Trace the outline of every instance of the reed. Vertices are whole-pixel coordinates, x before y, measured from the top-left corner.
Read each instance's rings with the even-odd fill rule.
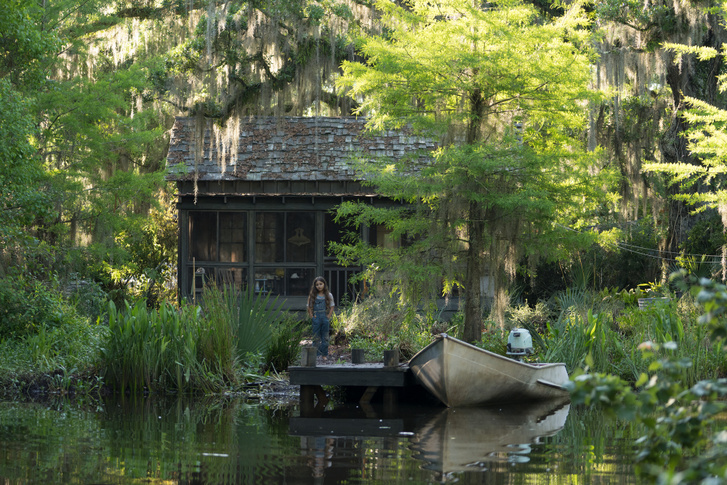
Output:
[[[610,328],[607,315],[587,310],[585,317],[578,312],[562,312],[556,322],[547,324],[548,334],[538,342],[543,342],[545,348],[541,360],[548,362],[564,362],[569,371],[589,365],[590,367],[601,368],[609,367],[610,346],[616,342],[615,336]]]
[[[277,372],[284,371],[299,357],[300,351],[300,343],[303,337],[305,331],[303,325],[296,319],[291,316],[282,320],[273,328],[270,343],[266,349],[265,358],[265,364],[268,369]]]
[[[536,347],[538,360],[549,362],[564,362],[570,373],[585,368],[590,372],[610,373],[632,383],[636,382],[643,373],[647,372],[654,359],[665,355],[646,357],[639,347],[643,342],[651,342],[661,347],[660,355],[668,353],[671,358],[688,360],[691,364],[684,367],[682,379],[688,385],[692,385],[702,379],[713,378],[724,374],[727,364],[727,359],[709,338],[707,329],[698,322],[699,313],[690,295],[685,295],[679,300],[666,301],[643,308],[637,308],[635,300],[616,305],[613,298],[598,298],[596,294],[583,290],[568,290],[555,298],[560,311],[545,327],[527,324],[523,325],[530,330]]]
[[[208,286],[203,290],[201,302],[201,318],[198,319],[200,323],[198,351],[200,361],[209,375],[216,375],[224,382],[236,382],[237,376],[238,361],[236,351],[235,337],[228,307],[225,300],[218,289]]]
[[[255,293],[249,290],[247,291],[236,292],[235,297],[228,300],[231,307],[232,324],[237,343],[237,353],[240,358],[248,353],[264,353],[271,341],[273,328],[283,319],[282,302],[269,294]]]
[[[194,380],[200,376],[200,367],[197,357],[198,326],[197,322],[198,314],[196,307],[187,306],[178,309],[169,304],[164,304],[157,310],[148,310],[143,302],[139,302],[132,306],[128,302],[121,311],[111,302],[109,306],[109,333],[106,345],[102,352],[105,381],[112,387],[124,392],[140,392],[145,389],[154,390],[159,388],[172,389],[184,392],[195,387]]]

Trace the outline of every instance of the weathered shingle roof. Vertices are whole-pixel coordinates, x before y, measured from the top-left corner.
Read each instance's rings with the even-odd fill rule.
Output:
[[[229,180],[268,181],[351,181],[356,177],[349,161],[351,154],[361,153],[366,156],[400,158],[417,150],[432,150],[436,146],[430,141],[401,132],[391,132],[375,136],[363,133],[365,120],[361,118],[257,117],[229,123],[223,128],[209,121],[188,117],[180,117],[175,120],[168,155],[169,179],[177,181],[222,181]]]

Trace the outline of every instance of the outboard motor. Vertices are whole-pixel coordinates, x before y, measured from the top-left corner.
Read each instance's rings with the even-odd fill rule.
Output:
[[[512,356],[519,361],[522,356],[532,354],[533,352],[532,338],[528,330],[521,328],[516,328],[511,330],[508,337],[507,350],[506,354]]]

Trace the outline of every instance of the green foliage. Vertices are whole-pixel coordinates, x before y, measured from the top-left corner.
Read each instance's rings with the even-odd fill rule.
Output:
[[[643,476],[656,483],[715,483],[727,479],[727,444],[720,426],[714,421],[725,408],[724,400],[727,395],[727,379],[716,378],[694,382],[686,378],[694,365],[700,365],[690,355],[684,357],[678,353],[680,345],[673,341],[660,344],[645,341],[640,347],[646,360],[651,362],[647,372],[642,373],[635,384],[640,389],[637,393],[624,381],[615,376],[600,373],[580,374],[573,379],[571,394],[573,402],[603,406],[607,411],[644,424],[645,434],[636,441],[636,458]],[[704,310],[699,323],[707,331],[714,344],[722,346],[727,335],[725,315],[727,304],[727,286],[705,279],[698,280],[692,279],[689,286]]]
[[[53,288],[48,284],[20,273],[13,273],[0,280],[0,341],[11,338],[21,338],[35,333],[42,327],[48,329],[60,326],[65,323],[79,318],[73,306],[66,302],[57,288]]]
[[[673,8],[666,4],[656,3],[645,5],[637,0],[607,0],[596,5],[595,14],[600,22],[614,22],[628,26],[645,34],[648,50],[656,50],[668,34],[675,32],[678,24],[678,18]]]
[[[155,306],[161,302],[174,300],[176,296],[176,286],[170,284],[176,277],[177,240],[178,236],[177,224],[175,218],[176,208],[168,200],[165,206],[151,209],[147,217],[130,221],[128,227],[117,234],[113,262],[107,256],[100,268],[101,277],[110,282],[109,286],[123,289],[126,296],[136,299],[143,298],[149,306]]]
[[[238,357],[234,332],[228,309],[220,292],[215,287],[205,287],[202,292],[201,307],[202,311],[198,322],[199,328],[198,358],[204,365],[209,374],[216,376],[227,382],[235,382]]]
[[[727,242],[727,236],[723,230],[722,222],[719,213],[715,210],[705,210],[697,219],[694,224],[690,229],[686,239],[679,248],[687,255],[717,255],[721,253],[721,249]],[[707,275],[696,275],[699,276],[709,276]]]
[[[595,154],[586,152],[578,135],[585,122],[583,104],[597,96],[590,89],[590,57],[587,20],[577,5],[556,21],[541,18],[531,5],[513,0],[490,9],[471,2],[457,0],[452,2],[412,2],[406,7],[386,1],[376,2],[387,35],[369,35],[359,39],[359,51],[367,61],[363,64],[346,60],[339,83],[361,104],[356,113],[368,115],[368,129],[375,131],[393,128],[406,129],[433,139],[440,147],[428,154],[411,154],[410,160],[365,162],[359,167],[363,177],[382,195],[414,205],[414,210],[396,208],[386,218],[380,208],[347,206],[341,214],[369,224],[384,223],[394,236],[407,236],[407,245],[376,251],[362,244],[338,253],[358,259],[371,275],[375,268],[397,284],[404,297],[432,297],[432,286],[443,285],[445,289],[461,287],[465,302],[464,340],[478,340],[481,321],[479,287],[486,265],[500,295],[519,255],[557,259],[559,255],[594,239],[568,231],[553,222],[582,223],[603,200],[609,173],[589,169]],[[495,298],[495,314],[501,319],[501,298]],[[435,281],[428,275],[441,274],[444,281]],[[555,166],[568,167],[563,170],[551,170]]]
[[[704,314],[699,317],[699,323],[706,326],[711,338],[723,342],[727,341],[727,285],[704,278],[697,280],[691,279],[699,284],[692,284],[691,292],[695,297],[697,302],[703,306],[704,310]]]
[[[256,293],[251,290],[240,290],[227,286],[218,287],[211,285],[203,289],[203,304],[205,318],[215,320],[220,328],[224,323],[230,326],[235,347],[236,358],[243,358],[246,354],[265,353],[271,341],[273,331],[284,319],[286,314],[282,310],[282,301],[268,293]]]
[[[66,282],[62,282],[67,286],[68,300],[76,309],[81,314],[93,321],[104,320],[107,307],[108,296],[99,283],[92,281],[79,279],[77,274],[71,274]]]
[[[339,312],[337,316],[348,340],[350,347],[364,349],[367,359],[377,361],[382,359],[384,350],[398,349],[403,359],[409,359],[419,350],[431,342],[433,329],[437,334],[448,329],[440,322],[417,312],[413,306],[404,307],[395,296],[390,295],[379,297],[369,297]]]
[[[727,160],[727,142],[724,131],[727,127],[727,113],[714,99],[710,89],[708,99],[700,99],[695,96],[685,96],[686,110],[679,112],[688,126],[685,135],[688,140],[688,150],[698,163],[686,163],[680,159],[674,163],[650,163],[644,167],[646,171],[665,175],[672,185],[679,188],[679,192],[674,198],[692,206],[698,213],[708,208],[719,209],[725,198],[724,171]],[[687,45],[667,42],[662,47],[674,54],[675,62],[683,62],[684,58],[693,59],[711,72],[715,64],[709,64],[720,55],[721,49],[712,45]],[[716,81],[718,89],[723,95],[727,89],[727,78],[722,74],[714,76],[710,72],[709,83]],[[712,10],[725,20],[725,4],[719,4]]]
[[[95,368],[99,364],[102,347],[106,339],[107,326],[99,323],[91,324],[86,318],[77,317],[65,317],[57,326],[36,326],[33,331],[22,336],[0,340],[0,385],[6,385],[6,379],[19,376],[30,376],[35,379],[42,379],[47,375],[60,369],[66,369],[68,374],[79,374]]]
[[[531,328],[538,329],[541,333],[546,329],[548,322],[553,316],[551,310],[546,303],[539,300],[533,308],[527,305],[512,306],[507,310],[505,316],[508,323],[508,327],[515,328]]]
[[[285,371],[300,355],[300,343],[305,332],[305,327],[292,315],[282,319],[273,327],[270,343],[265,353],[264,361],[266,366],[274,371],[279,372]]]
[[[45,185],[45,178],[40,161],[35,155],[30,139],[36,133],[29,113],[32,109],[32,101],[15,89],[7,80],[0,77],[0,144],[0,246],[6,250],[28,244],[32,238],[22,232],[25,226],[37,219],[43,219],[52,213]]]
[[[119,311],[113,303],[109,304],[109,337],[103,353],[104,377],[109,385],[123,392],[156,391],[166,389],[174,389],[180,392],[195,391],[217,391],[226,386],[236,383],[241,376],[242,367],[260,369],[259,356],[269,351],[271,343],[277,345],[269,355],[276,365],[289,364],[292,351],[291,336],[281,322],[281,304],[267,295],[239,292],[229,288],[205,287],[200,306],[184,305],[178,309],[165,302],[157,309],[149,309],[142,301],[133,305],[125,304],[124,310]],[[297,356],[298,337],[294,351]]]
[[[618,346],[615,335],[610,326],[610,319],[606,314],[598,313],[588,310],[585,316],[575,312],[563,312],[556,322],[548,325],[548,332],[544,342],[545,349],[543,355],[538,357],[544,362],[564,362],[569,371],[585,366],[587,361],[591,362],[589,366],[601,369],[609,367],[610,363],[609,349]]]
[[[507,343],[509,331],[502,328],[494,322],[489,322],[484,331],[483,332],[481,341],[476,344],[477,346],[494,353],[501,355],[506,355],[507,349]],[[532,334],[537,336],[537,332]]]
[[[177,309],[167,303],[154,310],[148,310],[145,304],[126,305],[121,311],[111,302],[109,306],[109,336],[102,355],[105,381],[112,387],[123,393],[128,390],[135,393],[139,393],[146,389],[150,391],[161,389],[175,389],[180,392],[202,387],[204,377],[198,356],[199,328],[198,323],[200,311],[198,307],[188,306]]]
[[[265,352],[270,344],[273,330],[283,317],[282,310],[282,301],[278,301],[278,296],[272,297],[270,293],[264,294],[260,293],[256,294],[251,290],[247,290],[236,295],[229,295],[228,305],[237,342],[237,351],[239,356],[252,352]]]
[[[353,338],[359,336],[381,336],[394,334],[404,319],[405,312],[395,297],[387,296],[365,298],[353,305],[339,310],[336,316],[339,325],[348,337]]]
[[[727,455],[727,449],[721,436],[715,429],[714,418],[726,407],[719,401],[727,395],[727,380],[723,379],[699,382],[690,387],[684,386],[681,379],[685,370],[692,363],[687,359],[679,359],[666,355],[676,345],[666,345],[662,348],[654,345],[646,353],[665,351],[661,358],[652,363],[649,375],[643,374],[637,385],[644,386],[636,393],[627,383],[612,375],[596,374],[583,374],[573,379],[571,395],[573,402],[601,406],[608,412],[644,425],[646,433],[635,441],[637,461],[641,475],[656,483],[705,483],[712,477],[727,478],[727,466],[724,459]]]
[[[506,312],[508,318],[503,331],[494,331],[488,327],[479,345],[504,356],[507,328],[524,327],[530,331],[535,349],[531,359],[543,362],[565,362],[570,373],[585,366],[592,372],[607,372],[633,384],[652,362],[637,349],[641,343],[647,341],[659,344],[678,344],[674,357],[691,359],[695,365],[685,370],[683,377],[685,383],[691,385],[702,379],[723,375],[727,369],[727,357],[710,340],[706,327],[699,325],[693,298],[686,294],[679,299],[659,299],[641,309],[637,304],[638,299],[666,291],[665,285],[645,284],[636,291],[605,290],[598,293],[580,288],[571,288],[558,294],[550,303],[540,302],[533,308],[526,306],[515,307]]]

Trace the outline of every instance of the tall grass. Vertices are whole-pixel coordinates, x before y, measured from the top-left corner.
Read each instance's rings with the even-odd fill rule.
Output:
[[[234,382],[238,364],[235,332],[231,322],[230,311],[225,296],[216,288],[208,286],[202,291],[201,310],[198,350],[201,363],[210,374],[217,375],[227,382]]]
[[[35,333],[12,339],[0,339],[0,382],[4,376],[16,375],[36,375],[49,373],[59,369],[74,369],[80,371],[91,369],[98,365],[101,350],[106,340],[107,329],[105,325],[97,323],[91,323],[85,318],[68,319],[58,326],[36,326]]]
[[[362,348],[365,352],[367,360],[382,360],[384,350],[398,349],[402,358],[407,359],[411,357],[419,350],[431,342],[434,334],[447,331],[451,328],[436,320],[433,312],[420,313],[412,306],[404,307],[394,295],[379,297],[369,297],[356,304],[341,310],[336,317],[337,322],[334,328],[343,333],[351,347]]]
[[[551,318],[545,326],[530,324],[521,310],[518,314],[518,324],[529,329],[538,351],[537,360],[548,362],[564,362],[570,372],[587,367],[589,371],[614,374],[630,382],[636,382],[641,374],[648,371],[649,366],[658,356],[645,358],[639,347],[644,341],[670,345],[660,345],[660,353],[669,352],[673,358],[688,359],[691,363],[683,373],[684,384],[691,385],[702,379],[723,375],[727,369],[727,359],[708,339],[706,329],[698,323],[699,311],[690,295],[686,295],[679,300],[666,301],[641,309],[636,306],[636,299],[625,293],[623,301],[620,294],[609,292],[600,294],[581,289],[566,290],[555,298]],[[532,310],[534,320],[539,322],[543,312],[542,308]]]
[[[276,372],[280,372],[285,370],[300,356],[300,343],[306,330],[304,326],[295,318],[291,315],[283,319],[272,329],[271,340],[266,350],[264,359],[267,369]]]
[[[143,390],[174,389],[180,392],[200,386],[198,379],[205,377],[196,354],[199,335],[199,307],[185,306],[178,309],[169,304],[163,304],[158,310],[148,310],[142,301],[132,306],[126,302],[124,310],[118,310],[113,302],[109,302],[109,337],[106,345],[102,352],[106,383],[113,387],[124,391],[139,392]]]
[[[150,311],[143,302],[117,309],[113,302],[109,304],[109,334],[102,355],[106,383],[122,392],[135,392],[161,390],[175,390],[179,392],[216,391],[227,385],[236,383],[242,374],[243,359],[252,354],[264,354],[271,342],[272,332],[282,318],[281,303],[267,295],[256,295],[249,292],[240,292],[227,287],[204,289],[201,306],[183,305],[179,308],[166,304]]]
[[[545,347],[542,360],[546,362],[563,362],[569,370],[585,366],[587,361],[589,366],[601,368],[607,367],[610,361],[609,348],[616,343],[615,335],[609,326],[608,315],[587,310],[585,317],[576,312],[562,312],[556,322],[547,325],[548,333],[544,340]]]
[[[235,343],[235,350],[237,358],[242,358],[249,353],[264,353],[271,341],[273,330],[287,316],[282,310],[282,302],[268,293],[255,293],[249,290],[240,291],[228,286],[224,286],[220,288],[210,287],[203,292],[203,306],[205,318],[214,321],[214,327],[219,328],[227,324],[230,330],[224,330],[225,338],[232,337],[228,340]]]

